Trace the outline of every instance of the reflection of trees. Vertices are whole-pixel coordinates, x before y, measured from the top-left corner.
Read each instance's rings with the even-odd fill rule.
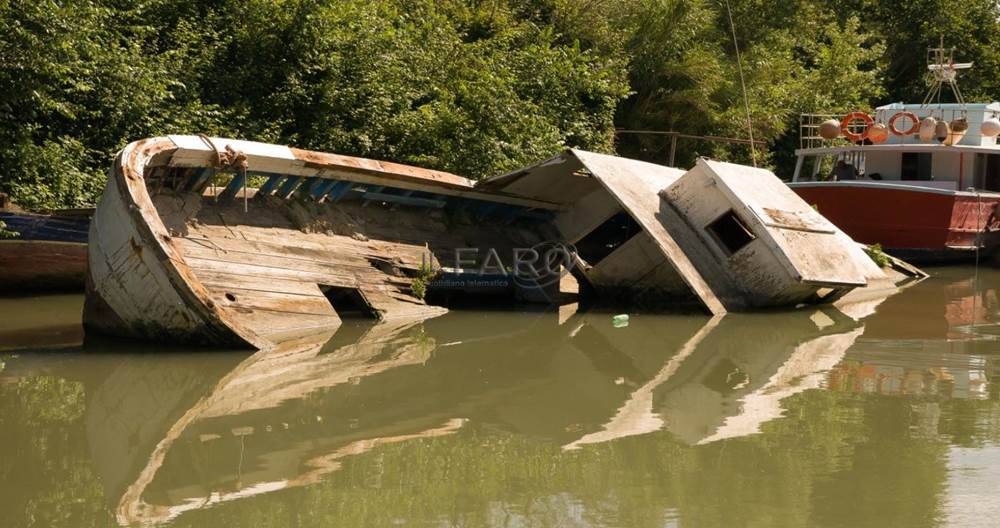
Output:
[[[40,376],[0,382],[0,500],[1,524],[8,526],[110,526],[114,523],[104,507],[100,485],[89,459],[82,421],[84,410],[84,394],[82,384],[51,376]]]

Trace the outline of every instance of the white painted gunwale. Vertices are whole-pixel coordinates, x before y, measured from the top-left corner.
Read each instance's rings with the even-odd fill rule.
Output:
[[[286,146],[223,138],[209,138],[211,145],[199,136],[172,136],[167,137],[179,147],[168,163],[170,167],[211,167],[214,162],[216,149],[223,152],[227,146],[246,154],[250,172],[255,172],[348,181],[361,184],[371,184],[507,204],[536,209],[561,210],[563,205],[491,190],[487,191],[477,190],[477,185],[463,177],[450,173],[384,161],[305,150]]]

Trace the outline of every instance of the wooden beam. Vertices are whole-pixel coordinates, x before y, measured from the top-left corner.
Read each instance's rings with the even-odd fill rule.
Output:
[[[313,188],[310,193],[313,199],[319,201],[329,193],[339,182],[336,180],[324,180],[324,183],[320,185]]]
[[[352,188],[353,184],[352,182],[344,181],[338,181],[331,189],[324,198],[328,199],[332,202],[337,202]]]
[[[312,193],[318,185],[324,184],[326,180],[321,178],[315,177],[307,177],[303,183],[296,191],[302,194],[311,196]]]
[[[367,207],[372,199],[373,198],[366,198],[366,196],[370,194],[374,196],[375,195],[380,195],[380,191],[384,189],[384,186],[373,186],[366,189],[362,196],[365,200],[361,207]]]
[[[375,192],[367,192],[362,195],[363,199],[405,205],[420,207],[437,208],[443,208],[445,205],[445,200],[439,200],[401,195],[397,195]]]
[[[211,138],[214,145],[221,149],[228,145],[246,154],[250,169],[257,173],[265,173],[290,177],[315,177],[418,191],[447,196],[459,196],[488,201],[541,209],[560,210],[565,208],[560,204],[508,194],[477,190],[469,180],[453,174],[382,161],[313,152],[282,146],[220,138]],[[197,136],[171,136],[167,137],[178,149],[168,158],[170,167],[203,167],[212,163],[216,153],[207,143]]]

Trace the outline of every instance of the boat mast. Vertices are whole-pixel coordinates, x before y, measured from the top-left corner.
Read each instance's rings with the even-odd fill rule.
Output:
[[[974,63],[954,63],[954,57],[955,47],[945,48],[942,35],[938,48],[928,48],[929,89],[921,105],[922,107],[926,107],[935,102],[940,109],[942,87],[946,84],[951,88],[957,103],[965,109],[966,104],[957,82],[957,70],[970,69]]]

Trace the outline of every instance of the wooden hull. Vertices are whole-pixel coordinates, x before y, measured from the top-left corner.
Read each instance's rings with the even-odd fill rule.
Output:
[[[170,242],[170,237],[151,202],[142,178],[143,168],[157,153],[174,148],[172,142],[151,140],[133,143],[119,153],[92,222],[88,259],[89,267],[83,320],[86,331],[121,336],[155,340],[239,346],[263,346],[266,342],[236,321],[227,321],[225,313],[211,301],[208,293],[186,265],[183,258]]]
[[[17,293],[52,290],[83,290],[87,267],[87,244],[64,242],[11,240],[0,240],[0,293]]]
[[[215,152],[197,137],[177,137],[143,140],[127,146],[117,157],[91,228],[90,267],[84,322],[88,331],[136,338],[266,349],[302,333],[335,330],[345,308],[337,304],[340,293],[348,294],[366,315],[379,319],[427,318],[447,312],[443,307],[427,305],[411,287],[425,262],[433,264],[469,244],[492,248],[530,247],[538,242],[510,223],[484,223],[473,214],[457,223],[433,212],[441,200],[425,197],[425,189],[458,194],[473,207],[481,207],[480,196],[461,178],[432,171],[254,143],[224,140],[245,152],[252,170],[270,175],[259,191],[247,189],[235,177],[218,189],[211,185],[212,177],[232,177],[212,170]],[[353,193],[351,203],[333,204],[341,196],[326,193]],[[495,197],[515,204],[546,205],[536,201]],[[389,196],[389,184],[404,191]],[[338,179],[318,177],[337,170]],[[345,184],[337,191],[328,184]]]
[[[993,251],[1000,241],[1000,230],[994,213],[1000,200],[1000,194],[984,192],[979,194],[885,184],[837,182],[833,183],[794,183],[789,186],[806,201],[818,207],[820,212],[858,242],[869,244],[880,244],[888,253],[917,262],[948,262],[974,259],[977,247],[984,254]]]
[[[67,291],[83,289],[87,266],[87,234],[91,210],[80,210],[62,214],[41,214],[7,211],[0,211],[0,220],[6,224],[8,230],[17,233],[14,238],[0,240],[0,293],[23,293],[43,291]]]

